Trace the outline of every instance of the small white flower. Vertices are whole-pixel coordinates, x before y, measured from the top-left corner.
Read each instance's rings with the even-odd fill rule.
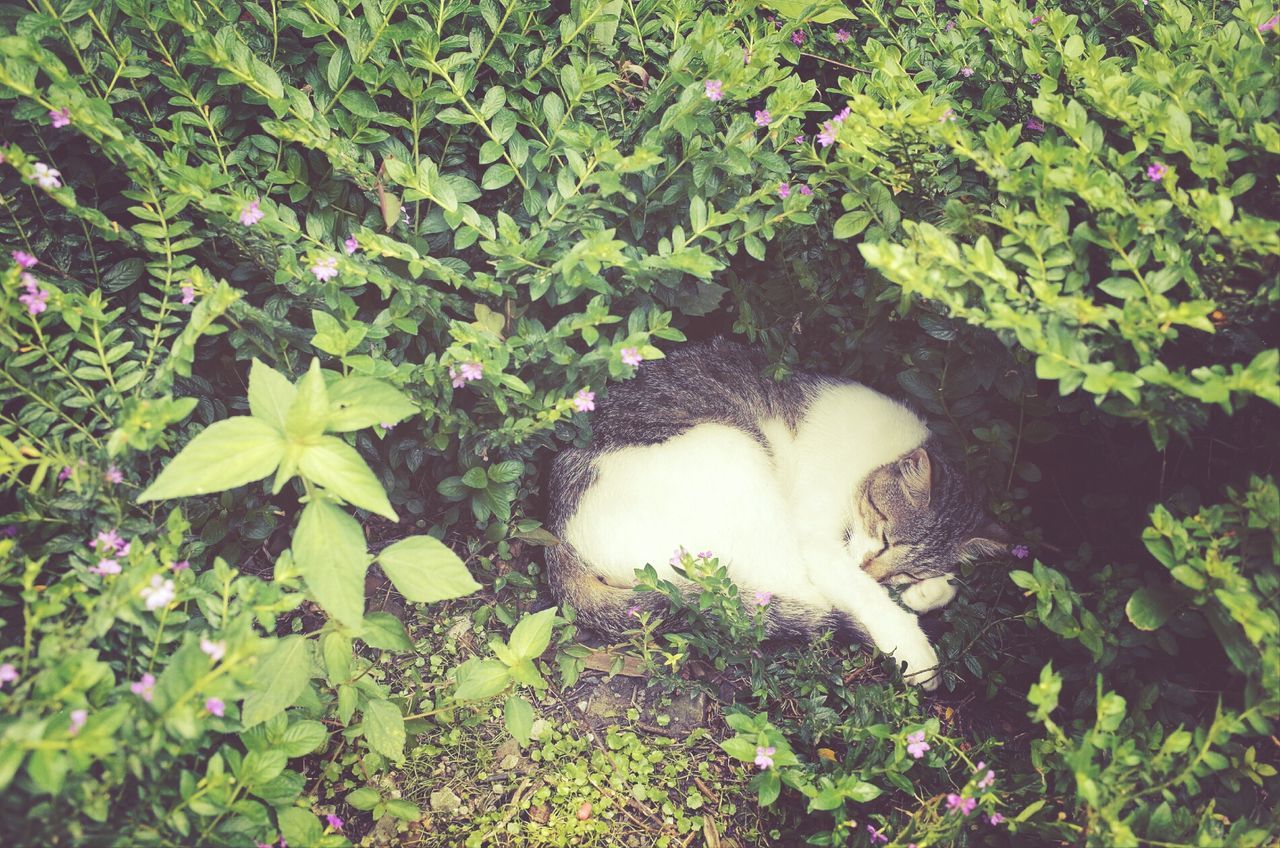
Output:
[[[164,578],[160,575],[154,575],[152,579],[150,585],[142,589],[140,593],[145,600],[145,605],[148,610],[154,611],[165,607],[175,599],[175,585],[172,580]]]
[[[220,661],[225,654],[226,648],[225,642],[221,641],[213,641],[206,638],[202,638],[200,644],[200,649],[215,662]]]

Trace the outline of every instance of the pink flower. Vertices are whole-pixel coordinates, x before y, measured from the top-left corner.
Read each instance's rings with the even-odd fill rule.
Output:
[[[978,788],[983,789],[989,788],[995,781],[995,776],[994,771],[988,770],[984,776],[977,783]]]
[[[772,119],[769,110],[757,110],[754,114],[755,124],[760,127],[766,127],[770,124]]]
[[[43,163],[37,162],[33,164],[33,171],[32,176],[41,187],[47,190],[52,190],[61,187],[60,174],[59,170],[51,168]]]
[[[877,843],[888,843],[889,839],[882,831],[878,830],[872,825],[868,824],[866,828],[870,836],[870,840],[873,845]]]
[[[756,756],[754,762],[762,770],[772,767],[774,763],[772,756],[777,752],[774,746],[763,747],[759,745],[756,749]]]
[[[676,549],[669,561],[672,566],[680,566],[686,553],[687,553],[683,546]]]
[[[311,266],[310,271],[315,276],[318,281],[327,281],[334,278],[338,275],[337,266],[337,258],[332,256],[319,259]]]
[[[1034,27],[1043,20],[1043,16],[1038,15],[1029,20],[1029,27]]]
[[[0,666],[0,686],[17,681],[20,676],[15,666],[10,663],[5,663]]]
[[[841,123],[851,115],[851,107],[846,106],[832,118],[836,123]]]
[[[622,348],[620,354],[621,360],[624,364],[632,366],[639,366],[643,360],[636,347]]]
[[[190,564],[188,560],[176,561],[170,565],[170,569],[174,572],[178,572],[188,570],[190,569]]]
[[[132,683],[129,690],[134,694],[140,696],[145,702],[150,703],[153,699],[153,689],[157,679],[150,673],[144,673],[139,681]]]
[[[719,101],[723,99],[722,81],[716,79],[706,80],[704,87],[705,96],[712,101]]]
[[[966,66],[961,68],[960,72],[962,76],[968,78],[973,76],[974,72],[973,67]]]
[[[956,21],[953,19],[949,20],[945,26],[945,31],[949,31],[953,30],[956,26]]]
[[[1033,132],[1045,132],[1045,124],[1037,118],[1031,117],[1026,121],[1025,125],[1027,129]]]
[[[481,363],[475,362],[467,362],[461,364],[456,372],[451,366],[449,369],[449,375],[451,379],[453,387],[460,388],[468,382],[474,381],[480,379],[483,374],[483,369]]]
[[[1168,172],[1167,166],[1159,162],[1155,162],[1146,169],[1147,178],[1153,182],[1160,182]]]
[[[802,185],[798,189],[799,193],[804,196],[809,196],[813,194],[812,189],[807,185]]]
[[[631,617],[639,617],[641,610],[640,606],[634,605],[627,609],[627,615]]]
[[[839,123],[833,120],[822,123],[822,130],[816,137],[817,142],[823,147],[828,147],[835,142],[838,131]]]
[[[754,594],[754,603],[758,606],[767,606],[772,600],[773,596],[771,592],[765,591],[756,591]]]
[[[70,712],[70,726],[68,731],[70,735],[76,735],[83,727],[87,721],[88,713],[87,709],[77,709]]]
[[[390,422],[381,422],[379,426],[381,426],[385,430],[389,431],[394,428],[395,424]]]
[[[951,792],[946,798],[948,810],[953,812],[958,811],[964,816],[968,816],[973,811],[977,804],[976,799],[966,798]]]
[[[215,717],[223,717],[225,713],[225,703],[219,698],[211,697],[206,700],[205,705],[206,710]]]
[[[344,823],[343,819],[336,815],[332,814],[326,814],[326,823],[336,831],[341,831]]]
[[[154,611],[164,608],[175,599],[175,585],[171,579],[166,579],[159,575],[154,575],[149,585],[143,588],[140,592],[147,610]]]
[[[219,661],[224,657],[226,650],[226,645],[224,641],[214,641],[202,637],[200,644],[201,651],[205,653],[215,663]]]
[[[1023,544],[1017,544],[1011,550],[1011,554],[1016,558],[1020,560],[1028,557],[1030,552],[1028,547]]]
[[[785,199],[791,195],[791,191],[789,184],[784,182],[779,185],[777,191],[778,197]]]
[[[67,126],[71,123],[71,116],[68,108],[64,107],[56,110],[48,110],[52,128],[61,128]]]
[[[790,39],[793,43],[799,46],[804,44],[806,37],[804,30],[796,30],[791,34]]]
[[[119,554],[127,554],[130,546],[118,533],[115,528],[99,532],[93,542],[89,542],[89,546],[104,552],[112,551]]]
[[[32,255],[20,250],[14,250],[11,254],[12,258],[18,265],[24,269],[29,269],[38,264],[38,259]]]
[[[22,280],[26,290],[17,300],[27,308],[29,314],[33,316],[39,314],[47,309],[47,302],[50,293],[40,288],[35,278],[31,274],[23,272]]]
[[[1258,32],[1262,33],[1276,30],[1280,25],[1280,14],[1277,14],[1257,27]]]
[[[360,246],[358,242],[354,236],[349,236],[344,242],[344,247],[348,255],[352,254],[358,250]]]
[[[114,559],[104,558],[99,561],[97,565],[89,568],[88,571],[101,576],[120,574],[122,569],[118,561]]]
[[[924,731],[918,731],[907,736],[907,752],[915,759],[919,759],[923,757],[925,752],[930,750],[931,746],[925,741],[925,735]]]
[[[57,475],[58,482],[64,482],[72,477],[73,469],[69,466],[64,466]]]
[[[182,286],[181,291],[182,295],[181,302],[184,305],[190,305],[195,299],[195,292],[193,287],[188,285],[189,286]]]
[[[940,118],[940,122],[953,122],[957,119],[952,107],[947,107]]]
[[[709,550],[699,552],[698,557],[707,560],[714,558],[714,553]]]
[[[989,823],[993,826],[998,825],[1005,821],[1005,817],[1001,813],[997,812],[990,815],[988,819]]]
[[[803,134],[799,134],[794,139],[795,143],[799,144],[803,144],[805,140],[806,136]]]
[[[581,389],[575,395],[573,399],[574,405],[578,412],[589,412],[595,410],[595,393],[586,389]]]
[[[123,482],[124,478],[120,469],[114,465],[109,465],[104,474],[104,478],[108,483],[115,484],[119,484]]]
[[[845,29],[841,28],[836,31],[835,36],[835,40],[839,43],[847,43],[852,35]]]
[[[265,213],[259,208],[259,200],[255,199],[242,209],[239,215],[239,222],[246,227],[255,225],[265,217]]]

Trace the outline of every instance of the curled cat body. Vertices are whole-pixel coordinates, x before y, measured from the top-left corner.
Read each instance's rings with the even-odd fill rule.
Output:
[[[562,541],[547,552],[548,579],[556,598],[572,605],[583,623],[606,636],[635,627],[634,608],[660,611],[666,601],[656,592],[634,592],[635,570],[649,563],[665,579],[681,582],[669,562],[677,549],[711,550],[746,598],[759,591],[772,595],[766,610],[768,634],[810,636],[829,630],[849,631],[905,664],[906,680],[933,690],[938,684],[936,654],[915,615],[946,605],[957,591],[948,577],[963,562],[1004,551],[1001,531],[989,524],[977,496],[958,468],[940,453],[924,422],[905,406],[857,382],[802,372],[780,382],[763,376],[764,357],[743,345],[719,339],[681,347],[664,359],[644,362],[633,380],[615,385],[594,416],[590,446],[562,451],[553,462],[549,529]],[[901,586],[903,609],[890,594],[888,585]]]

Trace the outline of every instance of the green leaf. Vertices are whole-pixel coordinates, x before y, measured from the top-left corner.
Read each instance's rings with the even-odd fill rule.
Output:
[[[536,659],[545,651],[549,644],[557,611],[557,607],[551,607],[537,613],[524,616],[514,629],[508,642],[508,647],[517,659]]]
[[[504,709],[504,719],[506,728],[522,747],[528,746],[530,740],[534,718],[534,708],[523,698],[514,694],[507,699]]]
[[[286,432],[292,438],[301,440],[320,435],[326,429],[329,403],[325,381],[318,360],[313,358],[309,370],[298,382],[297,393],[286,415]]]
[[[767,806],[773,803],[779,797],[781,788],[780,778],[776,769],[770,768],[758,774],[753,781],[756,785],[758,796],[758,805]]]
[[[473,658],[462,664],[457,671],[457,686],[453,698],[458,701],[470,701],[487,699],[503,691],[510,682],[510,673],[507,666],[497,660]]]
[[[287,377],[271,368],[255,358],[252,363],[249,376],[248,397],[252,416],[270,425],[280,433],[284,432],[287,413],[297,395],[297,390]]]
[[[386,804],[388,814],[405,821],[416,821],[422,817],[422,813],[420,809],[411,802],[405,799],[389,799]]]
[[[309,811],[298,807],[289,807],[278,812],[278,820],[282,836],[288,845],[303,848],[309,848],[319,842],[323,833],[323,829],[317,816]]]
[[[836,222],[833,229],[833,236],[837,239],[849,238],[859,234],[869,225],[873,217],[871,212],[863,210],[856,210],[843,214]]]
[[[398,517],[389,502],[382,485],[356,450],[337,437],[322,436],[305,446],[299,458],[299,469],[304,476],[338,495],[353,505],[398,522]]]
[[[736,736],[720,742],[720,747],[730,756],[742,762],[753,762],[757,755],[756,751],[757,745],[751,740],[742,736]]]
[[[373,750],[398,763],[403,760],[403,752],[406,736],[403,717],[398,707],[390,701],[381,699],[371,699],[365,707],[363,727],[366,740]]]
[[[279,749],[289,758],[304,756],[321,747],[328,738],[328,733],[324,724],[318,721],[310,720],[304,720],[293,723],[286,729]]]
[[[1151,631],[1158,629],[1183,603],[1182,597],[1177,592],[1165,587],[1143,587],[1135,591],[1126,604],[1125,611],[1131,623],[1140,630]]]
[[[428,603],[467,595],[479,589],[479,584],[474,581],[460,558],[439,540],[430,536],[420,535],[406,538],[386,548],[378,554],[377,562],[401,593],[409,600],[419,603]]]
[[[366,549],[363,530],[351,516],[330,502],[316,499],[306,505],[299,520],[292,547],[294,562],[306,581],[310,594],[327,613],[346,626],[358,630],[363,624],[364,602],[364,576],[370,559]]]
[[[384,650],[401,651],[413,650],[413,645],[402,622],[392,614],[385,612],[374,612],[365,616],[364,627],[359,636],[361,640],[372,647]]]
[[[418,412],[418,408],[406,395],[381,380],[354,376],[341,378],[327,387],[330,406],[327,429],[331,432],[348,432],[384,423],[395,424]]]
[[[346,802],[353,808],[366,811],[372,810],[376,806],[380,799],[379,793],[375,789],[368,787],[362,787],[346,795]]]
[[[270,475],[277,468],[284,451],[284,440],[270,425],[256,418],[241,416],[214,423],[199,434],[175,457],[169,462],[156,479],[138,498],[139,502],[207,494],[234,488]]]
[[[266,656],[261,659],[254,675],[253,689],[245,699],[242,710],[242,724],[247,729],[275,716],[297,701],[308,684],[311,674],[311,660],[308,641],[302,636],[292,635],[280,639]]]

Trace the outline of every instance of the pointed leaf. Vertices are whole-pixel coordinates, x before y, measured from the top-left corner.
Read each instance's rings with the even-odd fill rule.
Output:
[[[481,587],[474,581],[460,558],[440,541],[430,536],[420,535],[404,539],[384,549],[377,557],[378,564],[406,598],[417,603],[426,603],[459,597],[475,591]]]
[[[406,395],[383,381],[370,378],[353,376],[341,378],[327,387],[330,406],[327,430],[331,432],[347,432],[381,424],[396,424],[417,412],[418,408]]]
[[[261,658],[254,676],[254,688],[244,702],[242,712],[242,724],[246,729],[274,717],[296,702],[308,684],[312,668],[308,641],[301,636],[293,635],[279,640],[265,657]]]
[[[398,707],[392,702],[381,699],[373,699],[365,706],[363,727],[366,740],[373,750],[397,762],[402,761],[406,734],[403,717]]]
[[[252,416],[267,423],[280,433],[284,432],[287,413],[296,397],[297,390],[288,378],[255,358],[252,363],[249,376],[248,397]]]
[[[311,595],[329,615],[358,632],[363,623],[364,603],[364,576],[370,559],[367,552],[362,528],[350,515],[331,503],[321,500],[312,500],[304,509],[293,540],[292,550],[295,564],[305,579]]]
[[[280,435],[268,424],[256,418],[241,416],[214,423],[199,434],[164,468],[157,478],[138,498],[138,502],[206,494],[232,489],[267,476],[275,470],[283,454],[284,443]]]
[[[388,501],[382,485],[356,450],[338,438],[331,436],[321,436],[305,446],[299,458],[299,469],[305,477],[338,495],[353,505],[370,511],[394,521],[399,519]]]

